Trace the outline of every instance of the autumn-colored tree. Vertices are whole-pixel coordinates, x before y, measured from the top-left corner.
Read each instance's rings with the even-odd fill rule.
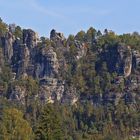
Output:
[[[20,111],[14,108],[9,108],[11,109],[4,109],[0,122],[0,140],[32,140],[33,138],[33,134],[32,129],[29,124],[23,117],[23,113]]]

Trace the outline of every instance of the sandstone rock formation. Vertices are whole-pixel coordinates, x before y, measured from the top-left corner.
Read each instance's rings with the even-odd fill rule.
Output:
[[[83,57],[86,56],[87,49],[85,43],[81,43],[80,41],[75,40],[75,45],[77,49],[77,53],[76,57],[78,60]]]
[[[4,54],[6,58],[9,63],[11,62],[11,59],[13,55],[13,44],[15,40],[15,38],[11,32],[8,32],[5,37],[5,38],[2,39],[4,48]]]
[[[39,89],[36,94],[33,98],[39,99],[43,103],[49,102],[53,104],[56,100],[60,102],[73,105],[80,100],[84,102],[84,99],[78,93],[78,89],[73,85],[68,85],[67,81],[63,78],[68,72],[68,65],[72,63],[75,70],[78,66],[77,64],[81,59],[86,57],[88,49],[86,43],[87,42],[81,42],[75,39],[71,40],[66,40],[62,33],[58,33],[54,30],[51,31],[49,43],[47,45],[40,41],[37,34],[30,29],[26,29],[28,30],[23,30],[23,40],[15,39],[14,35],[10,32],[7,33],[5,37],[0,37],[0,44],[3,48],[0,48],[0,73],[2,73],[2,67],[6,61],[10,66],[12,72],[12,76],[11,83],[19,79],[26,79],[31,77],[39,82]],[[130,75],[131,77],[132,70],[136,69],[138,71],[140,67],[140,55],[139,51],[132,50],[130,46],[120,45],[109,47],[105,46],[97,50],[99,50],[96,55],[101,59],[96,60],[96,69],[100,71],[101,66],[98,66],[98,63],[106,62],[108,69],[110,73],[116,72],[118,80],[114,79],[113,83],[117,86],[119,86],[125,78],[126,83],[126,87],[125,91],[121,92],[117,92],[111,91],[105,92],[103,96],[99,94],[98,96],[90,96],[86,98],[95,104],[102,104],[110,102],[116,104],[123,98],[127,102],[131,101],[135,102],[136,98],[138,98],[132,91],[137,89],[140,85],[140,81],[139,72],[137,72],[136,78],[129,79]],[[9,89],[8,95],[8,99],[16,101],[25,104],[25,99],[28,94],[28,87],[21,85],[16,84]],[[74,53],[70,54],[70,48],[72,45],[74,48]],[[1,95],[5,91],[1,89]],[[68,60],[72,58],[72,61]],[[72,70],[72,67],[69,69]],[[3,85],[0,86],[4,87]]]
[[[30,29],[26,29],[28,30],[23,30],[23,44],[27,45],[27,47],[32,48],[36,46],[39,40],[37,33],[36,33]]]
[[[58,74],[58,70],[59,66],[57,56],[55,52],[54,52],[52,47],[48,47],[50,48],[42,48],[41,51],[40,57],[39,64],[38,64],[35,72],[37,77],[43,78],[44,77],[56,77],[54,76]]]
[[[132,64],[132,52],[130,46],[119,46],[118,48],[119,58],[118,56],[119,65],[119,69],[121,72],[121,69],[125,77],[127,77],[131,74]]]
[[[50,39],[53,41],[57,41],[61,40],[61,41],[65,40],[65,38],[63,34],[64,33],[57,33],[56,30],[53,29],[50,34]]]

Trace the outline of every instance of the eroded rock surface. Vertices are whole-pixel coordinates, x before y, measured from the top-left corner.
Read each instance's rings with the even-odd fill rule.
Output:
[[[50,40],[46,43],[41,42],[37,34],[32,29],[23,30],[23,36],[21,41],[20,37],[15,39],[14,35],[9,31],[5,36],[0,38],[0,45],[3,46],[0,50],[0,73],[2,73],[2,68],[5,62],[9,64],[12,72],[12,77],[10,82],[12,83],[16,80],[21,79],[27,79],[31,77],[39,82],[39,88],[36,92],[36,94],[31,98],[35,99],[39,99],[43,103],[49,102],[53,104],[56,100],[62,103],[73,105],[80,100],[84,102],[84,100],[78,92],[79,89],[74,85],[68,85],[68,79],[64,79],[63,77],[70,73],[71,70],[75,75],[74,70],[79,67],[78,62],[87,56],[88,49],[86,42],[81,42],[75,39],[67,40],[62,33],[59,33],[54,30],[51,31],[50,36]],[[109,91],[105,91],[104,95],[98,94],[98,96],[91,96],[85,98],[97,105],[101,104],[112,103],[117,105],[122,98],[125,102],[136,103],[136,98],[139,99],[139,96],[135,92],[140,85],[139,68],[140,70],[140,52],[135,50],[131,49],[131,46],[119,45],[115,45],[111,47],[105,46],[97,50],[99,50],[96,55],[100,58],[99,60],[93,59],[97,63],[95,69],[97,69],[97,74],[101,67],[98,63],[102,64],[102,62],[105,62],[109,72],[111,73],[116,72],[116,78],[111,82],[118,86],[125,83],[125,90],[114,92],[113,88]],[[25,104],[25,100],[29,92],[28,86],[21,85],[18,84],[11,86],[11,87],[8,93],[8,99],[16,101]],[[6,88],[1,83],[0,95],[4,94]],[[131,74],[134,69],[137,73],[131,78]],[[72,63],[73,63],[72,67],[67,66]],[[95,55],[93,54],[91,57]]]
[[[119,55],[118,59],[119,63],[118,61],[119,65],[119,71],[123,73],[125,77],[127,77],[131,74],[132,64],[132,52],[130,46],[118,46],[118,51]]]
[[[15,39],[14,35],[10,32],[7,32],[6,36],[4,36],[6,37],[2,39],[3,44],[2,44],[4,47],[4,55],[9,63],[11,62],[11,59],[13,55],[13,44],[15,40]]]

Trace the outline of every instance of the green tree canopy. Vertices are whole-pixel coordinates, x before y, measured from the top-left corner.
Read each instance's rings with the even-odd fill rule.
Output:
[[[63,140],[64,138],[63,139],[62,127],[60,115],[57,109],[56,108],[55,109],[53,105],[49,104],[45,107],[45,108],[43,112],[40,117],[39,122],[39,123],[36,133],[36,139],[39,140]]]

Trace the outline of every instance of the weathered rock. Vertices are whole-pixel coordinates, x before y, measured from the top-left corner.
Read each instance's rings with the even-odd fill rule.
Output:
[[[12,33],[14,33],[16,28],[16,25],[14,24],[9,24],[9,31]]]
[[[108,72],[117,72],[117,79],[114,79],[115,86],[123,85],[123,83],[125,87],[122,92],[116,91],[106,91],[97,95],[87,95],[85,99],[84,99],[78,94],[78,90],[72,85],[65,83],[63,78],[67,76],[67,68],[68,64],[74,63],[74,66],[69,68],[70,69],[68,73],[75,70],[79,63],[78,59],[85,57],[87,53],[87,48],[86,43],[81,42],[73,39],[66,41],[62,33],[58,33],[54,30],[52,30],[50,36],[50,40],[48,44],[44,41],[45,43],[42,42],[38,45],[39,40],[36,33],[30,29],[26,30],[23,30],[23,43],[21,40],[15,39],[11,32],[7,33],[0,43],[4,49],[0,49],[0,71],[1,73],[1,68],[4,62],[4,57],[6,58],[11,67],[12,72],[13,76],[10,81],[11,83],[21,77],[24,78],[31,76],[33,79],[37,79],[39,82],[39,90],[36,95],[31,95],[33,96],[41,101],[42,104],[48,102],[53,103],[56,101],[72,105],[76,103],[79,100],[87,100],[91,102],[95,105],[99,105],[111,103],[117,105],[122,98],[126,103],[136,103],[136,98],[139,99],[139,96],[134,93],[140,85],[139,71],[140,61],[140,53],[133,50],[128,46],[115,46],[109,47],[107,46],[100,48],[96,55],[99,55],[99,60],[92,60],[95,61],[106,62]],[[12,86],[8,95],[8,99],[19,102],[25,105],[25,100],[28,93],[28,89],[25,85],[20,86],[17,84]],[[131,71],[134,67],[137,71],[136,78],[129,79],[131,76]],[[71,45],[74,48],[72,53],[70,55],[70,49]],[[3,93],[4,86],[2,84],[0,94]],[[128,84],[124,83],[125,80]],[[90,65],[92,65],[89,60]],[[96,72],[98,73],[98,69]],[[98,67],[101,68],[101,66]]]
[[[15,38],[11,32],[8,32],[5,37],[4,39],[3,37],[4,54],[4,55],[9,63],[11,63],[11,59],[13,55],[13,44],[15,40]]]
[[[36,76],[37,77],[41,77],[39,78],[48,77],[55,77],[58,73],[58,71],[59,65],[56,53],[54,52],[52,47],[46,48],[47,47],[43,48],[42,47],[41,54],[39,64],[37,64],[36,71],[35,70]]]
[[[26,29],[28,30],[23,30],[23,44],[27,45],[27,47],[32,48],[36,46],[37,46],[37,44],[39,40],[37,33],[36,33],[32,30],[30,29]]]
[[[119,71],[123,73],[125,77],[127,77],[131,74],[132,64],[132,52],[130,46],[118,46],[118,55],[119,53],[118,57]]]
[[[63,34],[61,33],[57,33],[56,30],[53,29],[50,34],[50,40],[55,41],[61,40],[61,41],[65,40],[65,38]]]
[[[36,50],[37,44],[39,40],[37,33],[36,33],[30,29],[26,29],[28,30],[23,30],[23,45],[22,42],[19,40],[17,38],[13,45],[13,49],[14,55],[12,61],[12,65],[13,71],[17,73],[18,77],[23,74],[29,76],[27,75],[34,76],[36,55]]]
[[[118,46],[114,46],[110,47],[106,46],[104,48],[99,54],[101,59],[99,60],[102,62],[106,62],[109,72],[117,72],[119,76],[120,75],[126,77],[127,77],[131,74],[132,66],[132,51],[130,47],[131,46],[124,46],[120,45]]]
[[[76,41],[75,39],[75,45],[77,49],[77,55],[76,56],[77,60],[78,60],[83,57],[86,56],[87,48],[85,44],[86,43],[81,43],[80,41]]]
[[[25,98],[27,95],[27,91],[25,87],[16,85],[13,87],[12,88],[10,91],[9,96],[8,94],[8,99],[22,104],[25,104]]]
[[[2,73],[2,68],[4,64],[4,58],[2,48],[0,48],[0,73]]]
[[[20,40],[17,40],[17,38],[13,44],[13,54],[12,61],[11,65],[12,69],[13,72],[18,73],[19,66],[21,59],[21,44]]]
[[[25,74],[28,75],[27,72],[28,66],[29,68],[30,60],[30,52],[29,48],[25,45],[19,45],[18,47],[17,45],[17,50],[15,50],[16,53],[16,51],[19,53],[14,56],[18,58],[18,61],[15,67],[16,68],[16,72],[18,76],[18,77]]]
[[[62,99],[62,103],[73,105],[77,102],[79,98],[77,93],[76,88],[72,87],[69,87],[69,89],[65,89],[65,91]]]
[[[135,69],[136,69],[140,68],[140,52],[136,50],[134,50],[132,51],[133,59],[133,65]]]
[[[46,102],[53,103],[57,100],[58,101],[60,101],[63,96],[64,90],[64,82],[62,81],[57,80],[59,79],[52,78],[48,78],[46,79],[42,79],[40,82],[39,99],[40,97],[41,102]]]

